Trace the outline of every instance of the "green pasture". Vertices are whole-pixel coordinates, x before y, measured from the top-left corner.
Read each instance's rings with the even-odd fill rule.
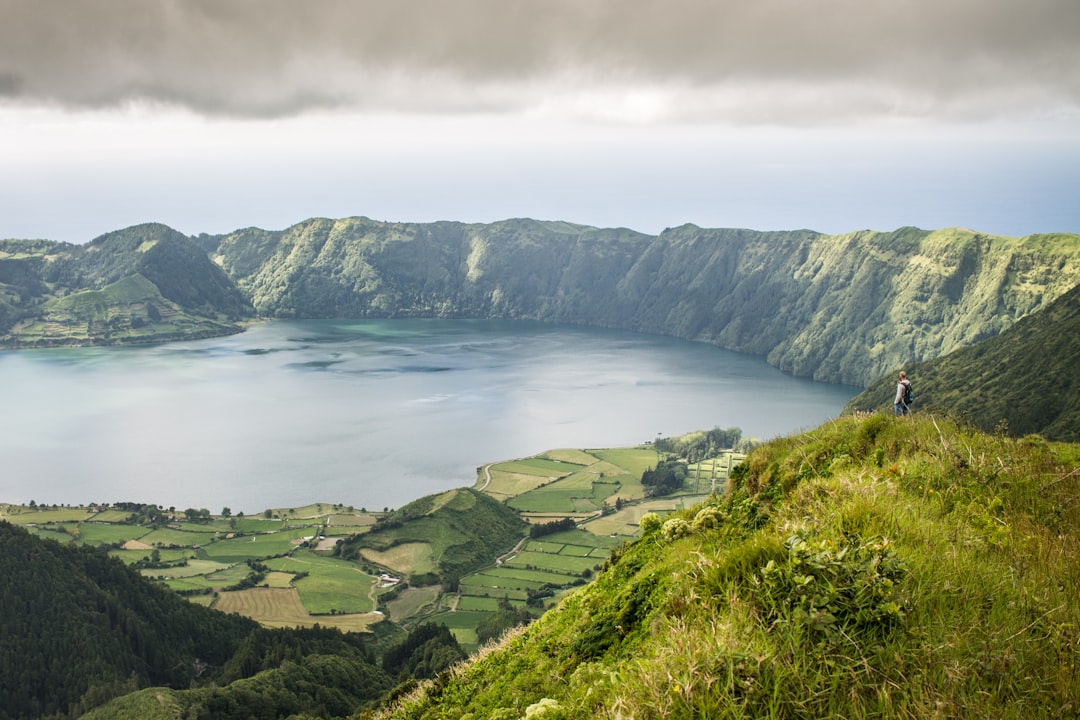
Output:
[[[534,457],[493,464],[490,469],[494,471],[551,478],[561,477],[579,470],[579,466],[567,463]]]
[[[51,524],[71,522],[80,522],[88,519],[93,515],[88,509],[67,507],[43,509],[12,505],[5,507],[5,512],[0,514],[0,518],[16,525],[39,524]]]
[[[595,548],[579,545],[562,545],[559,550],[555,551],[558,554],[582,558],[592,556]],[[552,551],[545,549],[536,549],[531,542],[523,549],[528,550],[533,550],[537,552],[548,553]]]
[[[523,549],[531,550],[535,552],[558,554],[566,548],[566,545],[562,543],[556,543],[545,540],[535,540],[529,539]]]
[[[248,576],[251,570],[246,564],[239,564],[228,566],[222,566],[219,570],[205,574],[178,576],[165,574],[158,577],[169,587],[178,591],[216,589],[235,585]]]
[[[621,544],[621,540],[604,537],[598,537],[581,529],[573,529],[559,532],[544,536],[543,541],[550,543],[558,543],[571,546],[575,545],[589,548],[598,547],[606,549]]]
[[[437,559],[441,557],[448,547],[461,543],[468,539],[447,524],[431,517],[424,516],[398,527],[385,530],[380,532],[377,539],[377,547],[371,548],[384,552],[398,545],[405,543],[427,543],[431,545],[433,557]]]
[[[82,522],[78,527],[77,543],[91,546],[121,544],[129,540],[138,539],[147,534],[147,528],[136,525],[108,523],[98,521]]]
[[[68,533],[56,530],[35,526],[27,526],[26,529],[30,532],[42,538],[52,539],[62,543],[69,543],[73,541],[73,537]]]
[[[312,614],[347,613],[360,613],[375,610],[372,598],[372,588],[376,578],[363,572],[356,564],[336,558],[320,555],[308,550],[300,550],[289,556],[264,560],[263,564],[275,571],[291,573],[309,573],[306,577],[296,579],[293,583],[305,608]]]
[[[188,578],[168,578],[162,581],[165,586],[175,591],[180,592],[198,591],[209,590],[213,588],[212,584],[206,581],[204,576],[195,576]],[[192,597],[204,597],[203,595],[197,595]],[[210,604],[208,602],[200,604]],[[213,597],[209,595],[205,597]]]
[[[288,553],[296,547],[296,541],[310,534],[310,530],[302,527],[270,534],[252,535],[217,541],[201,547],[198,552],[198,557],[223,562],[241,562],[251,559],[267,558]]]
[[[166,577],[179,578],[193,577],[201,575],[208,575],[229,569],[229,565],[207,560],[189,559],[186,565],[163,568],[147,568],[140,571],[143,576],[154,578],[162,578]]]
[[[259,517],[245,517],[241,518],[233,517],[225,524],[229,531],[248,533],[266,533],[279,531],[283,529],[284,525],[281,520],[270,519],[266,519]]]
[[[569,575],[579,576],[586,570],[595,571],[600,563],[596,558],[578,557],[538,552],[530,552],[525,549],[504,563],[504,567],[538,569]]]
[[[485,576],[508,586],[512,583],[534,583],[538,586],[544,584],[564,585],[573,580],[564,573],[534,569],[530,569],[518,566],[513,566],[503,563],[505,565],[484,571]]]
[[[595,476],[589,473],[578,473],[526,492],[508,501],[509,506],[520,512],[529,512],[552,513],[563,512],[573,514],[595,512],[603,506],[605,500],[620,490],[620,485],[612,482],[598,482]]]
[[[441,591],[441,586],[434,586],[405,588],[392,600],[386,603],[386,608],[391,620],[398,622],[433,610],[437,607]]]
[[[136,549],[128,550],[115,548],[108,551],[109,556],[117,558],[128,565],[151,558],[154,549]],[[195,551],[187,548],[178,548],[174,549],[159,549],[159,561],[163,563],[178,563],[186,559],[192,561],[195,556]]]
[[[622,469],[627,473],[639,479],[644,470],[655,467],[658,463],[657,453],[651,448],[637,447],[639,448],[618,448],[595,450],[588,451],[601,459]]]
[[[457,608],[459,611],[463,610],[467,610],[489,612],[493,612],[499,609],[499,599],[491,597],[481,597],[469,595],[460,598]]]
[[[131,517],[132,513],[128,511],[113,509],[107,509],[94,514],[93,521],[97,522],[116,523],[125,523]]]
[[[446,625],[461,645],[469,652],[474,652],[477,648],[476,628],[489,614],[481,611],[457,610],[459,611],[447,611],[433,615],[429,619],[430,621]]]
[[[293,584],[299,593],[302,604],[312,615],[340,613],[364,613],[372,611],[376,608],[370,592],[375,578],[363,573],[354,567],[350,572],[329,573],[324,571],[294,580]]]
[[[584,466],[589,466],[596,462],[598,458],[591,454],[582,450],[574,449],[554,449],[541,454],[537,457],[570,464]]]
[[[192,529],[182,529],[167,527],[154,530],[140,537],[139,540],[147,545],[167,547],[173,546],[184,547],[191,547],[195,545],[205,545],[211,543],[215,538],[219,537],[219,533],[213,530],[190,524],[186,524],[182,527]]]
[[[506,472],[500,470],[488,469],[490,480],[484,489],[485,492],[502,497],[511,497],[519,495],[534,489],[550,481],[547,477],[527,474]]]
[[[512,574],[503,567],[487,569],[467,576],[460,581],[462,593],[485,596],[498,596],[501,591],[509,589],[523,590],[534,589],[548,582],[547,578],[540,578],[528,579],[520,576],[531,571],[515,570]],[[559,582],[565,581],[565,577],[560,577]]]

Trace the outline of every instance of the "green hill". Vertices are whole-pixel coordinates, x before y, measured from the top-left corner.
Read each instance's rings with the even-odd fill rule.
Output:
[[[164,225],[142,225],[104,235],[83,246],[39,241],[0,241],[0,346],[25,347],[148,342],[216,336],[241,331],[235,321],[252,316],[252,308],[233,283],[191,240]]]
[[[1080,286],[1076,286],[1044,310],[1023,319],[1000,335],[936,359],[906,367],[916,389],[915,409],[948,412],[966,419],[986,431],[1004,431],[1017,436],[1035,433],[1053,440],[1080,442],[1080,383],[1076,377],[1080,362]],[[890,408],[895,391],[895,375],[889,375],[872,384],[848,403],[845,412]]]
[[[734,475],[730,493],[667,518],[642,519],[643,538],[615,552],[596,580],[529,626],[377,715],[381,718],[807,718],[1072,717],[1080,707],[1080,507],[1077,480],[1080,446],[983,434],[928,415],[902,419],[882,414],[861,418],[845,418],[798,436],[775,440],[752,451]]]
[[[337,555],[352,560],[367,560],[389,567],[397,566],[394,558],[415,571],[409,580],[414,586],[441,583],[448,588],[455,588],[460,577],[491,563],[493,559],[511,548],[527,534],[527,527],[516,511],[486,494],[470,488],[459,488],[440,494],[420,498],[382,517],[371,530],[345,540],[337,546]]]

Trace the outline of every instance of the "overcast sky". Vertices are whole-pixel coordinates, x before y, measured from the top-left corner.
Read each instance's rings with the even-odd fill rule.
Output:
[[[1080,231],[1080,1],[1074,0],[157,0],[0,0],[0,236],[80,241],[142,221],[164,222],[188,234],[225,232],[249,225],[278,230],[307,218],[363,215],[387,221],[487,221],[526,216],[651,232],[689,222],[708,227],[807,228],[833,233],[914,225],[930,229],[958,225],[1003,235]]]

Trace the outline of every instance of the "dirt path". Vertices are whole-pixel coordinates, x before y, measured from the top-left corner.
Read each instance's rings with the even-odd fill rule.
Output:
[[[483,468],[485,479],[482,485],[476,489],[482,492],[486,490],[491,481],[490,470],[491,465],[490,463],[483,466]]]
[[[521,551],[522,547],[529,539],[528,537],[524,537],[508,552],[498,557],[495,562],[497,567],[501,566],[505,560]]]

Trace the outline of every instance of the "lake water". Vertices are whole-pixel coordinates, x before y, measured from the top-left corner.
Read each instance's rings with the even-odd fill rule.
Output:
[[[318,501],[379,509],[396,506],[430,493],[474,483],[477,466],[558,448],[625,446],[699,429],[741,427],[744,436],[765,439],[813,427],[836,415],[858,389],[788,377],[759,360],[702,344],[625,332],[514,322],[451,320],[396,320],[392,321],[278,321],[260,324],[236,336],[156,346],[0,352],[0,501],[72,504],[125,501],[256,514],[267,508],[294,507]]]

